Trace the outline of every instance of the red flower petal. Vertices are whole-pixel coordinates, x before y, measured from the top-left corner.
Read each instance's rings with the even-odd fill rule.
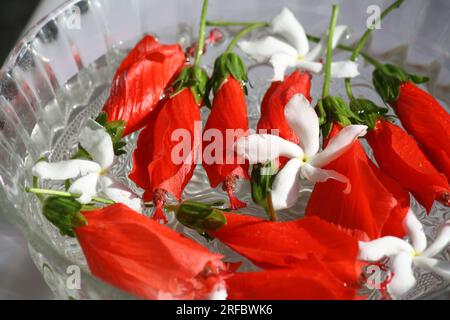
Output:
[[[359,141],[356,141],[352,147],[342,156],[327,166],[326,169],[334,170],[344,175],[349,179],[352,186],[350,194],[344,194],[343,189],[343,184],[336,181],[328,181],[324,183],[317,183],[309,201],[306,211],[307,216],[316,216],[347,229],[359,230],[365,232],[370,239],[376,239],[381,236],[388,235],[403,237],[405,233],[402,222],[409,209],[409,194],[394,181],[373,164],[367,157]],[[330,136],[333,137],[339,132],[340,128],[335,125]]]
[[[252,217],[236,214],[226,214],[227,224],[216,232],[210,234],[237,252],[250,260],[259,267],[267,269],[290,268],[295,268],[312,254],[329,266],[331,272],[348,285],[355,285],[358,281],[361,267],[357,261],[358,251],[358,245],[355,239],[331,224],[314,217],[288,222],[271,222]]]
[[[402,185],[407,190],[412,193],[417,200],[425,207],[429,213],[435,200],[441,200],[444,195],[450,196],[450,187],[446,177],[438,172],[426,157],[414,139],[410,136],[401,128],[385,120],[380,120],[377,124],[376,128],[368,133],[367,140],[372,148],[375,157],[380,168],[387,173]]]
[[[222,256],[210,252],[199,244],[152,220],[135,212],[121,203],[95,211],[83,212],[89,224],[75,230],[92,274],[110,284],[143,299],[204,299],[223,279],[223,272],[226,267],[221,260]]]
[[[307,260],[303,260],[298,263],[294,269],[282,269],[265,271],[248,273],[238,273],[226,280],[229,300],[350,300],[356,298],[356,290],[347,286],[330,272],[327,267],[328,265],[321,262],[312,255]]]
[[[155,49],[161,46],[157,39],[150,35],[146,35],[128,54],[122,62],[116,72],[115,78],[119,76],[122,73],[127,71],[133,64],[138,62],[146,57],[146,55],[150,53]]]
[[[185,56],[180,46],[176,45],[148,45],[145,49],[154,48],[144,54],[144,50],[133,50],[131,55],[126,59],[114,78],[109,99],[107,100],[103,109],[108,115],[108,121],[122,120],[126,122],[125,136],[140,129],[145,126],[149,116],[155,108],[157,104],[163,96],[165,89],[169,85],[179,69],[185,64]]]
[[[435,98],[412,83],[405,83],[400,88],[400,94],[398,100],[393,105],[396,112],[406,130],[422,145],[427,155],[438,170],[446,175],[447,179],[450,180],[450,115],[439,103]]]
[[[216,188],[220,184],[237,177],[248,179],[250,178],[248,174],[249,166],[248,162],[240,164],[234,151],[234,143],[240,138],[244,136],[248,133],[248,124],[247,107],[244,92],[241,84],[230,75],[216,93],[214,99],[211,113],[205,126],[203,138],[203,166],[208,176],[212,188]],[[242,203],[231,194],[230,201],[235,200],[233,207],[242,207]],[[228,192],[232,192],[233,186],[226,186]]]
[[[154,157],[154,149],[155,151],[154,142],[155,133],[154,131],[158,112],[161,109],[158,107],[151,116],[146,127],[140,132],[136,147],[133,153],[133,166],[131,171],[129,177],[136,185],[146,191],[143,197],[145,201],[151,201],[153,192],[149,192],[152,188],[149,180],[148,171],[148,166],[152,161]]]
[[[129,177],[147,191],[144,197],[146,201],[152,199],[155,191],[160,189],[170,193],[180,201],[183,191],[192,176],[197,163],[201,141],[200,114],[199,108],[190,90],[185,89],[172,98],[165,100],[154,120],[140,135],[137,148],[134,153],[133,170]]]
[[[301,94],[311,101],[310,91],[311,89],[311,75],[301,71],[294,71],[291,75],[287,76],[283,82],[274,82],[266,93],[261,106],[261,117],[257,127],[258,131],[266,130],[266,133],[270,133],[270,130],[279,130],[279,136],[284,139],[291,141],[297,144],[299,143],[299,139],[291,129],[285,118],[285,107],[295,94]]]

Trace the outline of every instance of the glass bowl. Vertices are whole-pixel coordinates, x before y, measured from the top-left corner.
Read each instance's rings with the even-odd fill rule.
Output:
[[[129,49],[145,34],[155,34],[165,43],[180,42],[184,47],[194,42],[202,1],[167,0],[162,3],[155,0],[72,0],[57,9],[34,26],[17,44],[0,73],[0,211],[12,223],[20,229],[28,240],[30,255],[57,299],[127,299],[132,297],[91,276],[76,240],[64,238],[45,219],[35,198],[25,193],[25,187],[32,184],[30,169],[42,155],[56,161],[68,156],[74,145],[74,139],[85,118],[98,113],[107,96],[110,83],[116,67]],[[385,20],[368,45],[367,50],[378,58],[400,64],[412,72],[419,72],[432,78],[426,88],[446,105],[450,105],[450,2],[443,0],[427,1],[411,0]],[[210,1],[209,18],[215,20],[267,21],[284,6],[290,7],[310,33],[320,35],[327,27],[332,1],[285,0],[281,1],[229,0],[225,2]],[[365,31],[369,5],[377,4],[384,9],[391,1],[336,1],[342,5],[340,21],[352,27],[347,41],[350,45]],[[250,117],[254,122],[259,114],[258,106],[271,74],[270,68],[250,68],[250,78],[255,87],[248,98]],[[419,273],[417,288],[407,298],[412,299],[442,297],[447,287],[441,278],[428,273]],[[204,174],[200,168],[185,193],[186,198],[199,200],[210,197],[225,197],[218,191],[208,191]],[[443,214],[450,220],[449,210],[437,205],[430,217],[423,221],[428,235],[432,238]],[[355,81],[357,94],[361,92],[380,103],[376,94],[366,87],[370,82],[370,68],[363,66],[361,79]],[[204,59],[204,64],[210,71],[213,57],[223,50],[226,44],[210,49]],[[125,157],[115,168],[115,173],[125,179],[131,160]],[[296,207],[282,216],[287,220],[302,211],[307,199],[303,199]],[[81,268],[81,286],[74,286],[71,281],[77,267]],[[171,221],[171,226],[194,238],[198,236]],[[242,185],[238,194],[249,201],[248,186]],[[226,249],[217,244],[212,244],[212,249],[230,254]],[[342,83],[332,83],[332,89],[342,93]],[[247,212],[257,215],[260,210],[251,205]],[[318,92],[321,82],[313,82],[313,92]],[[379,298],[374,291],[370,298]],[[226,29],[228,38],[233,31]],[[135,136],[130,136],[130,142],[134,142]],[[414,201],[415,209],[422,211]],[[442,253],[448,259],[449,251]]]

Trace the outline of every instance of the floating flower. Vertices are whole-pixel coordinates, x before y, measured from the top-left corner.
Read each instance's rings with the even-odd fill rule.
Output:
[[[272,200],[275,211],[293,207],[298,200],[300,189],[300,176],[312,182],[324,182],[330,179],[334,179],[346,184],[345,193],[349,193],[351,189],[348,179],[336,171],[321,169],[338,158],[348,150],[357,138],[365,135],[367,131],[367,126],[361,125],[351,125],[341,130],[339,134],[330,141],[326,149],[319,153],[320,143],[320,132],[318,116],[304,95],[295,95],[287,105],[285,111],[287,121],[300,140],[300,146],[274,135],[266,134],[254,134],[236,141],[236,150],[238,155],[248,160],[251,164],[266,163],[281,157],[286,157],[290,159],[284,168],[277,175],[272,186]]]
[[[408,74],[398,66],[387,64],[376,68],[373,74],[373,81],[376,89],[385,102],[390,104],[393,108],[401,121],[403,126],[421,145],[425,153],[436,168],[445,175],[450,181],[450,115],[440,103],[437,99],[416,85],[426,82],[429,78]]]
[[[89,268],[93,275],[114,286],[143,299],[177,300],[182,299],[225,299],[226,295],[224,279],[228,276],[228,267],[222,260],[222,256],[211,252],[196,242],[153,220],[132,210],[121,204],[117,204],[94,211],[82,212],[88,222],[86,226],[74,228],[76,235],[87,261]]]
[[[349,150],[339,158],[327,165],[327,169],[336,170],[348,178],[352,186],[352,191],[348,195],[341,192],[342,188],[341,184],[331,180],[324,183],[319,183],[315,185],[306,209],[306,216],[316,216],[346,229],[359,230],[365,233],[372,240],[384,236],[404,237],[405,233],[402,223],[410,207],[410,194],[405,190],[394,180],[375,165],[367,156],[364,149],[359,141],[355,141]],[[335,139],[343,129],[338,124],[334,124],[328,139]]]
[[[149,124],[139,135],[137,146],[133,154],[133,169],[128,177],[146,192],[143,197],[145,201],[153,200],[155,205],[154,219],[167,222],[163,209],[168,193],[180,201],[183,191],[191,179],[197,164],[201,145],[201,127],[200,106],[197,97],[189,87],[184,87],[180,91],[164,100],[160,109],[149,122]]]
[[[414,139],[406,131],[392,123],[383,119],[379,119],[376,124],[375,128],[368,133],[366,137],[369,144],[374,152],[374,156],[380,168],[387,173],[402,185],[407,190],[412,193],[419,203],[423,205],[429,213],[431,209],[435,200],[442,202],[445,206],[450,206],[450,187],[446,177],[438,171],[428,159]]]
[[[450,281],[450,262],[446,262],[433,258],[446,248],[450,241],[450,221],[445,222],[441,227],[434,242],[427,249],[427,239],[422,225],[411,210],[403,221],[411,239],[412,244],[396,237],[385,237],[369,242],[359,242],[360,251],[359,256],[360,260],[370,262],[377,262],[389,257],[387,266],[391,275],[386,288],[391,297],[396,299],[404,297],[409,291],[415,287],[417,282],[413,270],[413,266],[426,269],[442,277],[446,280]]]
[[[246,273],[237,273],[226,280],[228,296],[228,300],[336,300],[352,300],[357,299],[357,290],[348,286],[327,269],[331,265],[320,261],[312,254],[308,259],[299,262],[295,269],[277,269]]]
[[[285,116],[285,107],[295,94],[301,94],[306,97],[308,101],[312,101],[310,91],[311,93],[311,76],[309,73],[296,70],[280,82],[273,82],[266,93],[261,104],[261,115],[257,127],[258,133],[269,133],[273,130],[277,130],[280,137],[284,139],[298,144],[300,141],[287,122]]]
[[[285,42],[273,36],[268,36],[262,39],[254,41],[243,41],[239,43],[239,47],[247,54],[258,62],[269,62],[273,65],[275,74],[272,81],[283,81],[286,68],[293,67],[300,68],[315,73],[321,73],[323,70],[323,65],[320,61],[326,52],[327,38],[326,34],[314,49],[310,50],[308,39],[303,27],[289,9],[285,8],[273,20],[271,24],[272,32],[283,37]],[[349,61],[341,61],[337,62],[333,62],[331,67],[332,77],[347,78],[355,77],[359,75],[357,63]],[[333,47],[336,47],[344,36],[347,29],[347,26],[337,26],[333,38]]]
[[[82,148],[88,152],[93,160],[70,160],[53,163],[43,162],[39,162],[33,167],[32,171],[33,175],[41,179],[62,181],[70,179],[76,179],[71,185],[68,191],[75,194],[82,194],[78,201],[83,204],[88,204],[99,194],[103,194],[110,199],[118,203],[122,203],[137,211],[142,212],[142,201],[127,187],[108,174],[114,162],[115,157],[112,139],[104,127],[93,120],[88,120],[86,124],[82,129],[79,137],[79,141]]]
[[[239,163],[233,149],[233,145],[237,139],[248,134],[248,121],[247,106],[245,98],[247,73],[241,60],[236,54],[228,52],[220,56],[216,61],[213,76],[210,81],[214,95],[214,99],[211,111],[204,129],[203,140],[203,166],[207,174],[212,188],[216,188],[221,182],[223,188],[227,193],[229,197],[231,210],[236,210],[245,207],[246,203],[239,200],[234,194],[235,185],[238,178],[249,179],[248,171],[249,167],[248,163]]]
[[[354,236],[332,224],[315,217],[309,217],[287,222],[273,222],[235,213],[224,213],[227,223],[217,230],[208,232],[214,237],[241,255],[248,259],[257,266],[264,269],[295,269],[304,263],[312,255],[327,266],[328,270],[349,287],[354,287],[358,285],[361,267],[358,261],[358,242]]]
[[[122,62],[115,74],[110,92],[110,95],[104,106],[103,111],[107,112],[108,122],[120,120],[125,121],[125,127],[124,136],[139,130],[145,126],[148,119],[155,109],[158,103],[163,97],[166,89],[181,68],[185,63],[186,59],[185,55],[179,45],[168,45],[160,44],[153,36],[145,36],[133,49]]]
[[[412,83],[405,83],[400,88],[400,94],[398,99],[392,104],[403,125],[410,134],[412,134],[417,141],[422,144],[426,153],[438,170],[446,175],[447,179],[450,179],[450,115],[439,103],[435,98]]]

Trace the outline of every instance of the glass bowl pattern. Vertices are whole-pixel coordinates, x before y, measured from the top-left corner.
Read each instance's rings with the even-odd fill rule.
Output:
[[[24,189],[32,183],[30,168],[43,155],[54,161],[66,159],[75,145],[77,134],[85,119],[98,113],[109,92],[109,86],[115,69],[128,50],[145,34],[155,34],[165,43],[178,42],[187,47],[195,38],[202,1],[167,0],[162,3],[156,0],[72,0],[55,10],[26,33],[13,50],[0,73],[0,212],[23,232],[29,242],[29,249],[33,260],[57,298],[64,299],[127,299],[132,297],[91,276],[76,240],[64,238],[42,216],[39,204],[33,196],[25,194]],[[432,77],[426,88],[441,100],[444,106],[450,105],[450,2],[443,0],[427,1],[411,0],[381,23],[382,29],[376,32],[366,49],[377,58],[398,63],[412,72],[418,72]],[[292,9],[310,34],[320,35],[327,27],[332,1],[285,0],[281,1],[236,0],[214,1],[210,2],[209,19],[260,21],[268,20],[285,5]],[[340,21],[352,27],[346,42],[351,44],[365,31],[368,6],[375,4],[385,8],[391,1],[342,1],[336,1],[342,5]],[[253,126],[260,113],[258,106],[269,83],[271,69],[266,67],[253,68],[250,63],[250,77],[253,87],[248,98],[250,116]],[[442,297],[447,288],[441,277],[418,271],[418,286],[407,298],[412,299]],[[204,171],[199,168],[183,197],[196,200],[213,199],[226,199],[220,190],[209,190]],[[420,214],[428,235],[432,239],[443,216],[450,220],[450,211],[436,204],[431,215],[425,219],[423,211],[413,199],[413,205]],[[379,99],[370,87],[370,68],[361,64],[362,77],[355,81],[355,94],[363,94],[380,103]],[[309,186],[305,186],[305,195],[297,206],[281,215],[283,219],[299,217],[304,210]],[[127,183],[126,175],[131,165],[130,156],[121,158],[113,171]],[[80,290],[69,285],[72,265],[82,267]],[[210,71],[213,57],[225,49],[225,43],[209,50],[203,63]],[[230,251],[214,241],[209,247],[230,257],[237,257]],[[245,200],[250,201],[248,185],[239,185],[238,195]],[[200,241],[196,234],[171,221],[170,226]],[[342,82],[334,81],[331,89],[343,95]],[[314,79],[313,96],[320,92],[321,81]],[[262,211],[253,205],[245,211],[259,216]],[[380,298],[376,291],[366,291],[372,299]],[[128,149],[132,149],[136,134],[129,138]],[[441,257],[449,259],[449,251],[445,251]],[[225,29],[229,39],[233,29]],[[44,187],[59,187],[48,182]],[[248,261],[243,268],[252,268]],[[339,58],[349,54],[341,52]]]

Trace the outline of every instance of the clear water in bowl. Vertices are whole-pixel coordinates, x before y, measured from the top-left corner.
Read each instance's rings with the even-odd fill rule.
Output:
[[[96,85],[88,90],[89,95],[84,98],[85,105],[74,104],[71,109],[69,125],[63,129],[53,149],[49,151],[49,161],[59,161],[68,158],[74,151],[77,145],[78,132],[86,119],[96,117],[101,110],[109,94],[109,81]],[[253,65],[248,61],[250,66],[249,71],[251,86],[250,92],[247,98],[250,123],[251,128],[255,128],[260,114],[260,103],[266,90],[270,84],[271,69],[264,66]],[[210,202],[220,200],[227,201],[227,197],[220,187],[216,189],[211,189],[205,172],[200,164],[196,169],[192,180],[188,185],[183,195],[184,199],[189,200]],[[218,241],[207,241],[196,232],[183,226],[176,221],[173,214],[169,214],[169,226],[206,246],[211,250],[225,255],[228,261],[244,261],[240,271],[247,271],[258,270],[254,265],[225,246]],[[127,138],[127,148],[128,154],[119,158],[112,169],[113,174],[139,194],[143,191],[136,187],[127,177],[132,165],[132,150],[134,149],[138,134],[136,133]],[[410,294],[407,298],[420,298],[425,294],[430,295],[430,289],[437,292],[447,285],[440,277],[432,274],[417,271],[418,285],[416,290]],[[71,261],[87,270],[87,266],[80,248],[75,240],[62,239],[53,228],[44,221],[40,221],[47,226],[43,229],[52,234],[54,238],[64,242],[59,248],[63,248]],[[436,205],[429,217],[425,218],[425,211],[413,200],[413,206],[420,215],[428,235],[432,238],[443,214],[450,218],[448,211],[442,205]],[[304,181],[301,199],[294,208],[279,213],[279,218],[282,222],[302,217],[313,185]],[[371,87],[370,82],[372,69],[366,65],[361,67],[362,77],[355,81],[355,93],[379,102],[378,97]],[[246,208],[240,211],[250,215],[266,218],[264,211],[259,207],[252,203],[249,184],[245,182],[239,182],[237,188],[237,196],[250,205]],[[114,50],[102,59],[108,59],[110,66],[118,65],[125,55],[127,51]],[[342,81],[334,80],[332,84],[332,89],[336,94],[346,97]],[[315,99],[321,91],[322,82],[320,77],[314,77],[312,92]],[[361,292],[373,299],[380,298],[378,292],[362,287]],[[79,74],[83,77],[93,71],[97,73],[97,67],[103,63],[96,63],[94,69],[88,68]],[[224,49],[226,42],[217,48],[213,48],[207,58]],[[47,183],[43,186],[62,190],[63,185],[54,183]],[[203,121],[207,119],[209,111],[203,107],[202,112]],[[442,258],[449,258],[448,252],[444,252]],[[73,83],[80,83],[79,79],[73,79]],[[151,215],[151,208],[144,214]],[[182,33],[180,37],[185,38],[186,34]]]
[[[167,0],[161,13],[157,14],[152,10],[155,6],[152,0],[135,0],[130,7],[122,0],[88,0],[90,11],[82,16],[84,31],[79,33],[64,28],[63,12],[55,13],[55,20],[59,28],[59,35],[53,43],[45,43],[33,37],[26,38],[18,50],[29,54],[20,54],[8,70],[7,78],[0,78],[0,169],[7,168],[15,174],[0,174],[0,185],[4,185],[9,200],[2,209],[23,231],[30,242],[30,251],[37,266],[58,298],[91,299],[131,298],[127,295],[90,276],[82,253],[76,240],[61,237],[42,215],[40,206],[34,197],[23,193],[23,188],[31,183],[29,169],[34,161],[44,154],[54,161],[66,159],[75,148],[78,132],[85,119],[97,115],[107,97],[112,74],[126,53],[122,48],[130,48],[140,34],[156,31],[166,43],[178,41],[188,46],[194,38],[194,32],[201,3]],[[444,9],[450,9],[447,0],[438,0],[431,2],[412,1],[397,13],[398,18],[386,20],[383,24],[384,32],[378,32],[370,46],[378,58],[405,65],[409,71],[428,74],[432,79],[427,89],[449,105],[450,101],[448,45],[448,15]],[[331,1],[269,1],[262,6],[258,0],[231,0],[225,5],[211,5],[210,17],[220,19],[233,17],[239,20],[268,20],[284,5],[291,7],[311,33],[319,35],[327,23]],[[253,86],[247,99],[253,128],[259,116],[259,104],[271,78],[271,69],[263,66],[250,67],[250,78]],[[194,200],[227,200],[222,190],[210,190],[204,171],[199,166],[192,181],[187,188],[183,198]],[[353,42],[365,27],[365,21],[353,12],[364,12],[370,1],[342,1],[342,20],[355,27],[348,42]],[[430,297],[447,287],[440,277],[417,270],[418,286],[407,299]],[[437,204],[430,216],[426,218],[422,209],[413,201],[430,239],[435,236],[436,228],[443,218],[450,219],[450,211]],[[212,250],[223,253],[230,260],[244,260],[216,241],[208,242],[194,232],[176,223],[172,217],[170,226],[202,243]],[[362,77],[354,81],[356,95],[362,95],[382,104],[376,94],[369,88],[371,68],[362,65]],[[280,214],[281,221],[302,217],[312,185],[305,184],[301,199],[296,207]],[[67,268],[72,265],[82,266],[81,290],[70,290],[66,284]],[[263,210],[251,204],[248,183],[240,183],[238,193],[239,197],[249,203],[249,207],[241,211],[264,218]],[[117,176],[134,188],[127,178],[131,163],[131,156],[123,156],[113,168]],[[225,44],[210,49],[204,60],[210,71],[213,57],[224,50]],[[8,101],[17,89],[21,98],[36,96],[39,101]],[[333,81],[332,87],[333,93],[346,97],[341,81]],[[313,96],[317,97],[322,84],[317,76],[313,81]],[[68,65],[75,76],[66,81],[63,70]],[[128,150],[132,151],[136,138],[136,134],[129,138]],[[10,105],[15,108],[17,119],[6,113]],[[379,298],[378,293],[362,288],[373,299]],[[29,94],[27,84],[36,85],[38,91]],[[254,270],[253,266],[247,261],[241,270]],[[42,187],[62,188],[62,185],[46,183]],[[18,138],[14,134],[20,130],[18,123],[23,127],[24,134]],[[9,79],[25,86],[15,89]],[[348,54],[340,53],[336,58],[347,58]],[[448,249],[441,257],[449,259]],[[88,53],[100,59],[87,58]],[[441,63],[433,63],[436,57]],[[7,118],[6,124],[2,122],[3,117]],[[29,71],[27,78],[21,76]],[[0,201],[3,195],[0,189]]]

